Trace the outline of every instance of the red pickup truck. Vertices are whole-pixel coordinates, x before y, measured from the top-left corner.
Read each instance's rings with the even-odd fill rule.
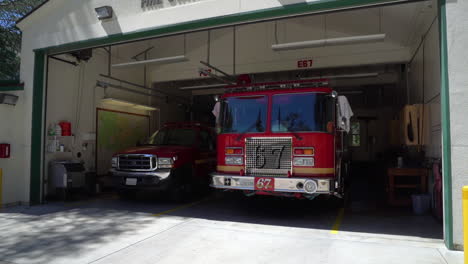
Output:
[[[121,151],[113,156],[111,173],[114,186],[121,197],[126,198],[133,196],[138,190],[146,190],[167,193],[172,199],[179,200],[185,198],[195,190],[205,189],[209,184],[209,173],[216,168],[216,150],[215,141],[216,135],[213,129],[199,123],[166,123],[161,130],[157,131],[145,142],[139,146]]]

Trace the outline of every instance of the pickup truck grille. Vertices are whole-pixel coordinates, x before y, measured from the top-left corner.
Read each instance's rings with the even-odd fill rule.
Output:
[[[246,138],[246,174],[248,175],[259,176],[286,177],[292,166],[292,139],[283,137],[275,137],[273,138]]]
[[[151,171],[157,169],[157,159],[155,155],[133,154],[129,154],[127,155],[122,155],[118,156],[118,168],[119,170],[130,171]]]

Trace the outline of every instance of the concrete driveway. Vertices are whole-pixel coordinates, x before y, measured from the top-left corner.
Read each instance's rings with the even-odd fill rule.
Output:
[[[297,201],[267,197],[243,198],[230,194],[214,195],[191,202],[179,204],[157,199],[139,199],[135,201],[122,201],[111,195],[104,195],[96,199],[77,202],[57,202],[39,206],[7,208],[0,211],[0,263],[210,263],[380,263],[432,263],[437,264],[462,263],[463,253],[447,251],[443,245],[441,225],[428,216],[413,216],[410,211],[386,209],[382,210],[342,209],[323,205],[320,201]]]

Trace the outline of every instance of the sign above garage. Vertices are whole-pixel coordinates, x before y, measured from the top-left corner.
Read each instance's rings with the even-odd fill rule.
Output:
[[[141,0],[141,8],[147,9],[158,8],[162,8],[178,6],[191,3],[202,1],[203,0],[190,0],[192,1],[186,0]]]

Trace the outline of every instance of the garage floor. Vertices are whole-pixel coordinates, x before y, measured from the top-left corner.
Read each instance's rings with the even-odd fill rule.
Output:
[[[0,211],[0,263],[221,263],[348,263],[352,258],[352,263],[462,263],[462,253],[446,251],[442,239],[441,226],[428,216],[413,216],[410,211],[386,210],[379,211],[358,204],[345,211],[338,208],[329,208],[316,201],[293,201],[267,197],[243,198],[227,193],[220,193],[192,202],[179,204],[157,199],[141,198],[134,201],[121,201],[109,194],[92,200],[65,203],[59,202],[39,206],[7,208]]]

